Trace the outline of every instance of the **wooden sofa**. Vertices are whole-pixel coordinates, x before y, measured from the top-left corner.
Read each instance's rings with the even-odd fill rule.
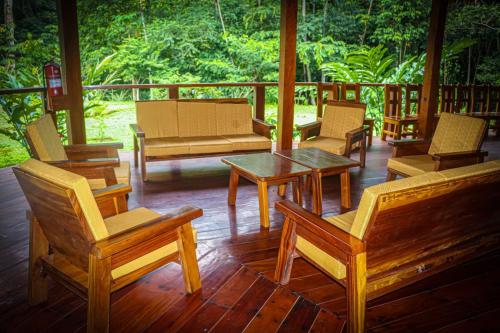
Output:
[[[252,107],[248,105],[246,99],[212,99],[208,100],[172,100],[136,101],[136,108],[137,124],[130,124],[134,137],[134,160],[136,168],[138,163],[138,154],[140,150],[142,180],[147,181],[146,162],[153,161],[190,158],[231,154],[236,153],[270,151],[272,146],[271,137],[271,131],[275,127],[257,119],[252,119]]]
[[[282,284],[288,284],[294,258],[301,256],[323,271],[346,288],[348,303],[348,314],[349,332],[364,332],[365,305],[368,301],[461,263],[500,248],[500,160],[429,173],[372,186],[364,190],[358,209],[344,214],[324,219],[303,209],[290,201],[282,201],[275,205],[285,215],[285,219],[275,275],[275,279]]]
[[[87,332],[109,332],[110,294],[139,279],[143,276],[173,261],[181,262],[186,292],[191,294],[202,287],[196,257],[195,242],[196,233],[190,222],[204,214],[200,208],[187,206],[163,215],[142,207],[130,211],[126,209],[110,215],[103,213],[102,208],[96,204],[96,194],[91,191],[87,179],[81,176],[36,160],[30,159],[13,170],[31,208],[28,214],[30,225],[29,274],[29,285],[28,296],[30,304],[35,305],[47,300],[49,290],[48,286],[47,275],[87,301]]]

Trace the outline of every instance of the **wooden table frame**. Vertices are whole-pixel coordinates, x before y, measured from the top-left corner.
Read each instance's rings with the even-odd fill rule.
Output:
[[[311,169],[312,187],[312,193],[313,213],[321,216],[323,212],[322,205],[322,192],[323,194],[322,178],[328,176],[340,174],[341,200],[341,208],[346,210],[351,208],[352,204],[351,202],[350,179],[350,168],[360,166],[360,162],[352,160],[351,164],[326,168],[316,168],[306,163],[294,159],[290,156],[288,156],[289,151],[285,151],[281,152],[275,152],[274,154],[281,157],[302,165]]]
[[[287,184],[286,183],[292,182],[293,201],[300,205],[302,204],[302,176],[307,175],[311,173],[310,169],[300,171],[296,171],[291,174],[290,173],[286,173],[270,176],[259,176],[237,165],[233,164],[229,161],[222,159],[223,163],[228,164],[231,168],[228,195],[228,205],[235,206],[236,202],[238,184],[240,176],[257,185],[258,189],[258,194],[260,214],[260,223],[262,227],[269,228],[270,224],[269,211],[268,186]],[[304,168],[300,164],[289,161],[290,162],[296,164],[301,168]]]

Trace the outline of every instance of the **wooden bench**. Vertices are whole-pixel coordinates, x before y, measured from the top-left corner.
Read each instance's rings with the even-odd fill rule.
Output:
[[[142,180],[147,181],[146,162],[154,161],[191,158],[253,152],[272,151],[271,132],[275,127],[257,119],[252,119],[252,107],[248,105],[246,99],[216,99],[194,100],[181,99],[173,100],[136,101],[137,124],[131,124],[134,146],[134,161],[137,168],[139,150],[140,154]]]
[[[348,314],[349,332],[364,332],[366,302],[447,269],[500,248],[500,160],[479,164],[436,172],[430,172],[422,175],[373,186],[364,190],[358,209],[344,214],[324,219],[289,201],[281,201],[275,205],[285,216],[275,275],[275,280],[282,284],[288,284],[294,258],[300,256],[320,269],[346,288],[348,303]]]

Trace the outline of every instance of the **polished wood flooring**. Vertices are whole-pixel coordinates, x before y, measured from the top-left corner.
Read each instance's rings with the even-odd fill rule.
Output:
[[[203,208],[205,216],[193,222],[198,232],[198,256],[203,286],[202,291],[194,295],[185,295],[179,264],[170,264],[112,295],[111,328],[112,332],[300,332],[345,332],[345,292],[340,286],[302,259],[295,260],[290,284],[286,287],[275,285],[272,279],[279,242],[282,216],[271,208],[271,226],[268,231],[260,228],[256,185],[241,180],[235,209],[227,206],[227,193],[229,168],[217,158],[201,159],[153,163],[148,164],[152,181],[142,184],[137,169],[132,170],[134,192],[130,195],[129,208],[144,206],[163,213],[185,204],[191,204]],[[372,301],[368,304],[367,325],[370,332],[500,332],[500,254],[493,255],[452,269]],[[31,307],[26,302],[27,286],[28,226],[25,216],[27,205],[10,169],[0,170],[0,319],[0,332],[85,332],[86,303],[58,285],[51,284],[49,300],[43,305]],[[355,207],[359,201],[363,188],[384,181],[386,161],[391,152],[386,144],[376,140],[367,155],[367,168],[351,170],[352,200]],[[324,211],[327,215],[340,213],[339,186],[338,176],[325,178]],[[500,141],[492,139],[484,144],[492,159],[500,158]],[[270,194],[270,202],[280,199],[273,187]],[[310,206],[310,199],[306,194],[305,205]],[[123,159],[132,157],[124,154]]]

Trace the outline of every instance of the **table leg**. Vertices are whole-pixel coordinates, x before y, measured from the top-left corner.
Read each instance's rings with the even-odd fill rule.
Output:
[[[229,184],[228,197],[228,204],[234,206],[236,202],[237,190],[238,185],[239,177],[238,173],[232,168],[231,168]]]
[[[257,181],[258,189],[259,206],[260,212],[260,222],[262,227],[269,228],[270,223],[269,218],[269,212],[268,191],[268,187],[267,182],[261,181]]]
[[[302,205],[302,177],[298,177],[292,182],[293,198],[294,202],[298,204],[298,205]]]
[[[346,209],[350,209],[351,207],[350,185],[350,174],[349,169],[347,169],[341,174],[340,178],[341,192],[341,207]]]
[[[312,190],[313,213],[314,213],[318,215],[322,215],[322,195],[323,191],[322,186],[322,174],[320,173],[313,172],[311,176],[312,180],[312,186],[313,192]]]

